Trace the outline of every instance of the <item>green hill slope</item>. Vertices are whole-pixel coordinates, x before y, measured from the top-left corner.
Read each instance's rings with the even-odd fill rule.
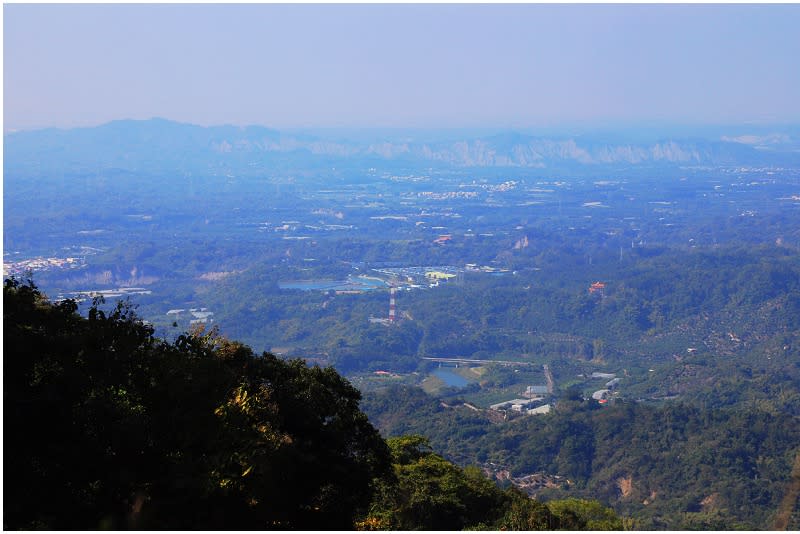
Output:
[[[283,361],[268,353],[256,357],[248,347],[207,332],[182,335],[173,344],[158,340],[123,302],[108,312],[94,304],[85,319],[77,314],[73,300],[52,304],[34,286],[11,279],[4,282],[4,529],[58,529],[277,530],[414,529],[564,529],[621,528],[623,523],[613,512],[592,501],[569,500],[545,506],[513,489],[502,490],[476,469],[463,469],[434,454],[421,438],[407,437],[385,442],[359,408],[360,393],[332,368],[309,367],[301,360]]]

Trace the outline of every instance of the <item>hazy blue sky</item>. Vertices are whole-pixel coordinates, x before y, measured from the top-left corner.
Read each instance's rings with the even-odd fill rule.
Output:
[[[5,4],[4,10],[4,128],[95,125],[112,119],[161,117],[200,124],[260,124],[277,127],[336,126],[492,127],[554,125],[563,122],[654,121],[689,122],[800,121],[800,5],[249,5],[63,5]]]

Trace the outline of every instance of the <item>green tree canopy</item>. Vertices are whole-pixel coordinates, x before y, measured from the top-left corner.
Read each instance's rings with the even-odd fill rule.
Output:
[[[513,489],[501,490],[476,467],[461,468],[434,453],[425,437],[405,436],[384,441],[359,408],[360,393],[331,368],[308,367],[302,360],[283,361],[268,353],[256,357],[249,347],[200,330],[168,342],[154,338],[152,328],[139,321],[130,306],[122,302],[108,312],[96,301],[83,319],[72,300],[51,304],[34,285],[11,279],[4,282],[4,348],[5,486],[3,527],[7,529],[309,529],[495,529],[615,528],[615,516],[595,503],[573,502],[552,509]]]
[[[172,344],[154,338],[152,329],[138,321],[130,306],[121,303],[109,312],[94,304],[85,319],[77,314],[75,302],[49,303],[33,284],[11,279],[4,283],[4,366],[5,468],[4,527],[59,529],[132,528],[185,529],[352,528],[353,520],[371,500],[373,479],[389,474],[389,449],[358,407],[360,393],[332,369],[308,368],[302,360],[282,361],[271,355],[255,356],[248,347],[219,337],[215,333],[182,335]]]

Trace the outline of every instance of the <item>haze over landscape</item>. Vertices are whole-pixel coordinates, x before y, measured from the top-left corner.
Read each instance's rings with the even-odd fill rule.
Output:
[[[800,78],[796,65],[799,8],[795,5],[154,5],[8,5],[4,7],[5,129],[99,125],[110,120],[160,117],[202,125],[253,124],[275,127],[531,127],[656,121],[678,123],[798,122],[800,111],[796,91]]]
[[[800,5],[560,5],[8,4],[3,6],[4,91],[3,188],[4,529],[313,530],[669,530],[800,529],[800,68]]]

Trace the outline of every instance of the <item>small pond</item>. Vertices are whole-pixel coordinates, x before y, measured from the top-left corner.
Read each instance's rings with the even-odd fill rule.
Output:
[[[466,386],[471,382],[463,377],[457,374],[452,369],[443,367],[435,370],[432,374],[443,381],[447,386],[460,388]]]

